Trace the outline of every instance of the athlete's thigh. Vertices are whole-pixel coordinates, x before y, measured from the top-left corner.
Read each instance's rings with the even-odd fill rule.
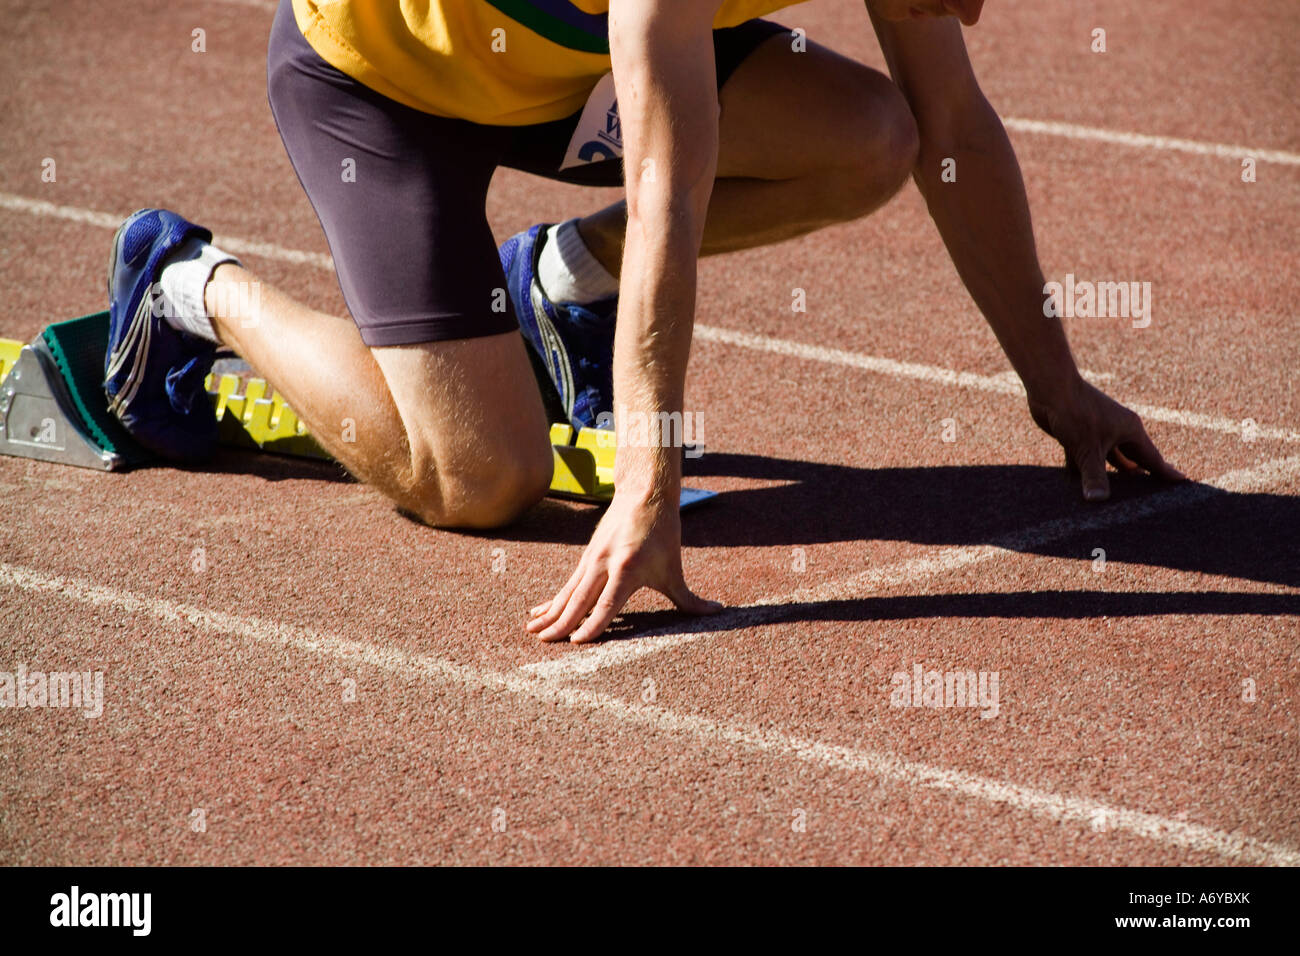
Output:
[[[510,140],[509,131],[431,116],[393,102],[330,66],[301,37],[286,4],[281,7],[272,34],[268,59],[268,91],[275,119],[291,161],[324,229],[349,312],[387,387],[410,449],[386,440],[397,463],[409,457],[417,485],[432,476],[480,476],[485,461],[500,466],[514,453],[527,468],[550,462],[540,395],[509,300],[504,296],[505,279],[485,212],[485,196],[495,167]]]
[[[328,64],[303,38],[286,3],[277,15],[268,52],[268,96],[285,148],[326,234],[345,301],[366,345],[375,347],[498,334],[517,328],[509,309],[492,309],[505,283],[484,209],[488,185],[509,139],[509,131],[435,116],[396,103]]]
[[[888,76],[817,43],[784,33],[768,38],[741,62],[719,93],[721,109],[718,177],[795,178],[830,167],[851,165],[870,152],[900,123],[911,122],[904,98]]]

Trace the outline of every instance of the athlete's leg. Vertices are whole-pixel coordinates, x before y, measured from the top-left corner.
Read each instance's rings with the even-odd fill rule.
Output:
[[[204,297],[218,337],[276,386],[307,424],[314,437],[349,471],[389,496],[402,508],[432,525],[486,527],[505,523],[541,498],[549,484],[553,465],[538,390],[518,333],[402,346],[367,348],[353,320],[314,311],[262,281],[257,297],[239,293],[257,278],[243,267],[226,263],[215,270]]]
[[[901,188],[915,167],[919,141],[915,122],[904,97],[887,76],[809,40],[806,52],[795,52],[789,32],[768,37],[741,62],[720,90],[721,117],[718,172],[708,214],[701,253],[709,255],[778,242],[833,224],[858,218],[879,208]],[[579,221],[579,230],[591,251],[613,274],[618,275],[626,215],[625,203],[619,202]]]
[[[376,486],[405,509],[431,524],[482,527],[506,522],[544,495],[552,473],[552,457],[538,388],[513,316],[504,304],[504,277],[484,211],[486,192],[503,139],[491,129],[437,119],[391,102],[329,66],[302,39],[287,2],[278,11],[268,54],[268,94],[287,151],[325,231],[352,320],[317,313],[262,283],[257,296],[233,294],[256,278],[233,263],[217,267],[204,293],[218,336],[282,391],[325,447],[359,477]]]

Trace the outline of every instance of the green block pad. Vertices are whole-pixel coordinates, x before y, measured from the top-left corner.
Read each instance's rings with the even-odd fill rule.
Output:
[[[64,386],[85,431],[102,449],[121,455],[129,464],[141,464],[153,457],[129,435],[107,408],[107,400],[103,389],[104,365],[109,333],[110,313],[106,311],[49,325],[41,335],[60,371]]]

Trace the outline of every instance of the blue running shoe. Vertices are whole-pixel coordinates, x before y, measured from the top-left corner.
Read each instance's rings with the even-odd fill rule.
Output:
[[[559,397],[563,412],[575,428],[604,426],[612,429],[613,395],[612,372],[617,295],[586,305],[551,302],[537,278],[537,264],[549,224],[539,224],[508,239],[499,250],[508,290],[523,334],[540,360]]]
[[[118,229],[113,242],[109,268],[110,328],[103,383],[110,410],[139,443],[165,459],[196,461],[210,456],[217,443],[217,424],[203,385],[215,357],[216,345],[171,327],[155,304],[162,263],[167,254],[190,236],[210,242],[212,233],[167,210],[142,209],[131,215]]]

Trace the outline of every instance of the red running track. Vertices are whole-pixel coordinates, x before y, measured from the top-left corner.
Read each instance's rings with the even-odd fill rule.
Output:
[[[521,631],[527,609],[562,583],[597,517],[591,508],[545,501],[514,528],[479,536],[419,528],[331,467],[228,452],[212,468],[106,475],[0,458],[0,669],[103,671],[106,702],[98,720],[60,709],[0,710],[0,863],[843,863],[1290,864],[1300,861],[1297,622],[1300,605],[1300,398],[1296,389],[1300,135],[1294,106],[1300,17],[1288,2],[1062,5],[992,0],[968,42],[991,101],[1006,118],[1071,124],[1050,134],[1012,123],[1048,275],[1150,280],[1157,296],[1151,327],[1080,319],[1069,324],[1078,359],[1116,398],[1143,406],[1156,442],[1200,484],[1168,488],[1118,479],[1112,503],[1085,508],[1005,379],[1006,363],[959,283],[913,188],[872,218],[784,245],[705,262],[687,404],[704,413],[709,450],[689,480],[724,493],[684,522],[688,579],[734,608],[707,623],[682,618],[642,594],[605,644],[587,648],[540,646]],[[276,245],[244,257],[265,278],[318,308],[343,309],[333,277],[317,264],[325,241],[285,159],[265,104],[262,57],[270,12],[258,2],[135,3],[130,13],[75,0],[5,5],[0,107],[9,119],[0,156],[0,335],[28,339],[50,320],[104,308],[103,269],[112,222],[143,203],[175,207],[229,238]],[[594,208],[611,197],[501,171],[488,209],[497,235]],[[998,673],[997,708],[892,707],[894,674],[923,670]],[[791,10],[784,21],[880,66],[860,5],[820,0]],[[1242,183],[1239,148],[1259,155],[1257,182]],[[790,314],[792,288],[807,290],[808,314]],[[1108,30],[1107,54],[1087,49],[1096,26]],[[207,54],[190,53],[193,28],[206,29]],[[43,158],[57,160],[57,183],[41,182]]]

